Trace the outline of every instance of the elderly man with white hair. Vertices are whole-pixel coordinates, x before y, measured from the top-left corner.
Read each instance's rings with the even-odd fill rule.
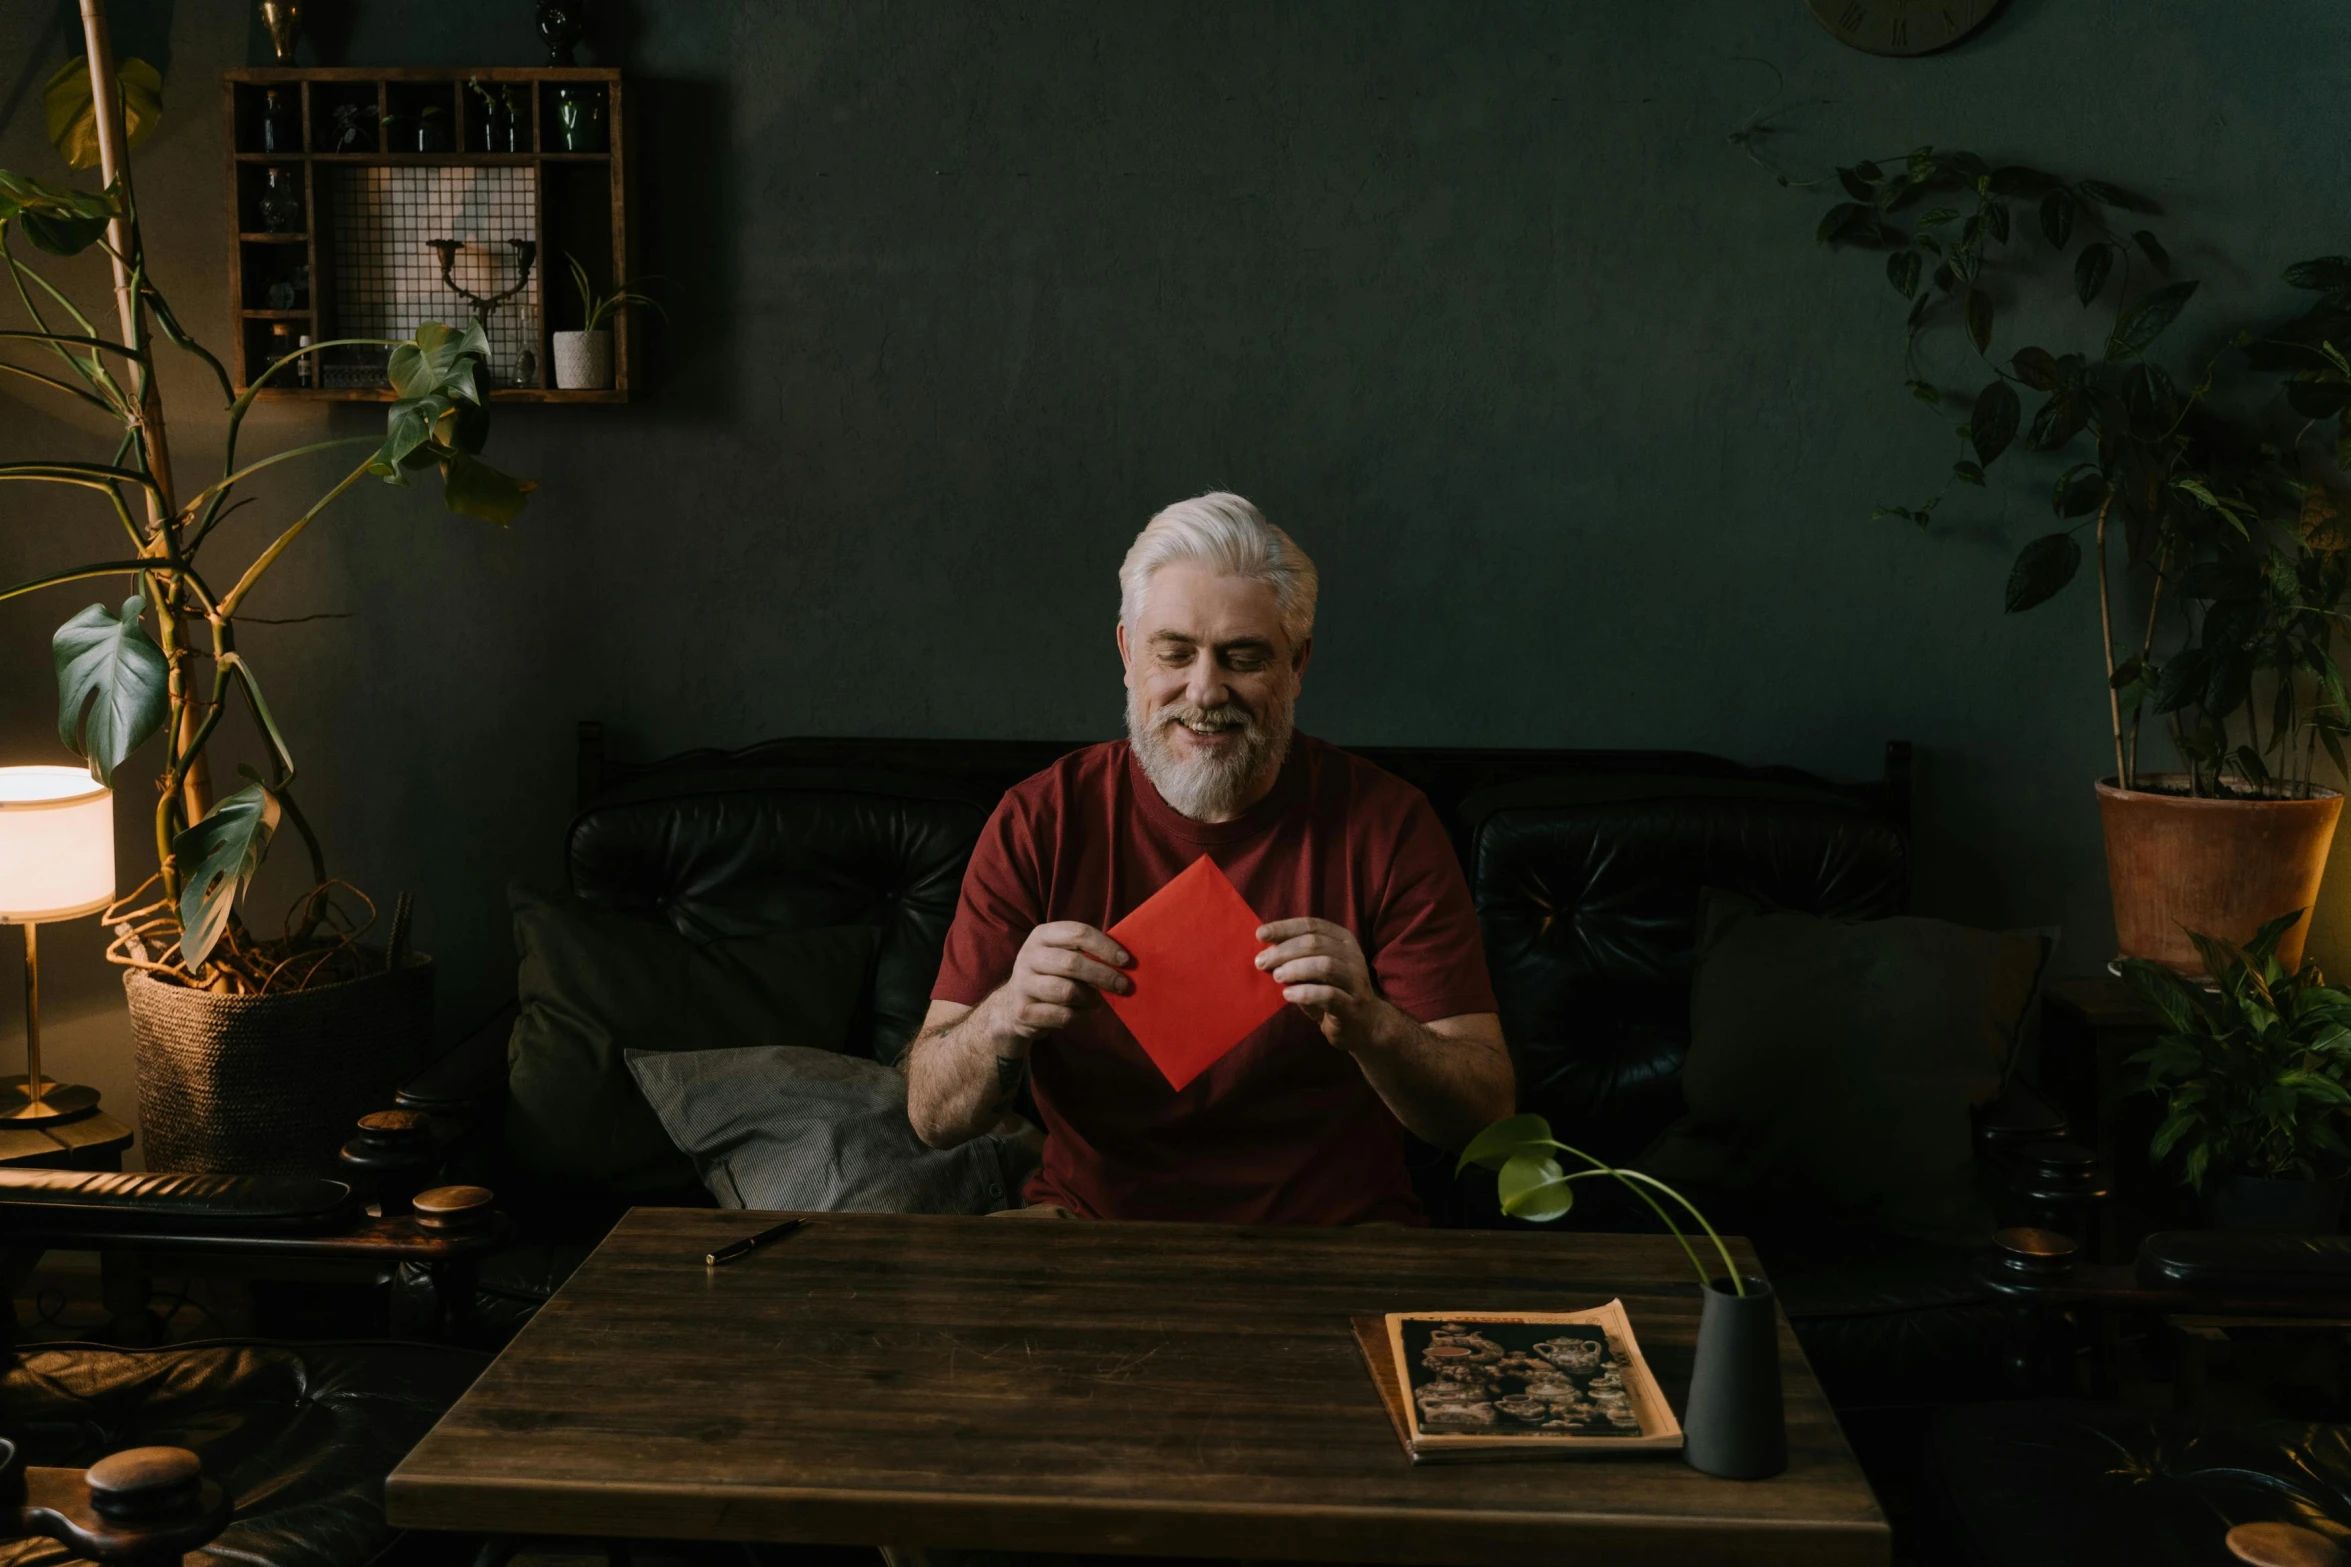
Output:
[[[1117,645],[1126,670],[1128,738],[1077,751],[1007,793],[975,846],[925,1024],[908,1050],[909,1116],[927,1143],[950,1147],[994,1127],[1027,1081],[1045,1131],[1044,1159],[1025,1196],[1037,1213],[1258,1223],[1419,1222],[1400,1128],[1450,1149],[1513,1109],[1515,1088],[1468,890],[1440,820],[1420,792],[1359,758],[1293,730],[1294,708],[1310,658],[1319,579],[1308,556],[1243,497],[1217,492],[1165,508],[1139,534],[1123,563]],[[1257,961],[1290,1004],[1178,1092],[1101,1000],[1101,992],[1129,993],[1131,959],[1105,931],[1205,853],[1264,919]]]

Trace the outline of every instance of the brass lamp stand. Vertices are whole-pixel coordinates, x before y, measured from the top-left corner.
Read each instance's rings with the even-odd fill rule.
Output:
[[[25,1078],[0,1081],[0,1122],[44,1122],[86,1113],[99,1103],[98,1091],[85,1085],[61,1084],[44,1078],[41,1072],[37,924],[29,921],[23,924],[25,956],[24,967],[27,1068]]]

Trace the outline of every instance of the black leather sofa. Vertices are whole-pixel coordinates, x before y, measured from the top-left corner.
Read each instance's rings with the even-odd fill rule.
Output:
[[[1909,747],[1894,743],[1881,778],[1852,784],[1686,752],[1362,748],[1362,754],[1422,789],[1451,828],[1481,912],[1490,964],[1520,1076],[1522,1108],[1543,1112],[1566,1139],[1608,1155],[1633,1155],[1679,1114],[1698,889],[1715,885],[1778,906],[1855,919],[1902,913],[1910,890]],[[970,844],[1004,789],[1072,748],[1061,743],[802,739],[632,763],[609,754],[596,724],[580,730],[578,810],[565,849],[571,887],[581,898],[703,934],[796,925],[873,924],[883,932],[875,979],[854,1035],[857,1048],[894,1063],[922,1016]],[[1757,1238],[1816,1368],[1840,1407],[1913,1406],[1980,1392],[1997,1378],[2003,1327],[1960,1252],[1842,1230],[1811,1213],[1755,1209],[1731,1221]],[[452,1174],[486,1181],[525,1226],[527,1243],[483,1268],[485,1318],[512,1322],[545,1297],[617,1216],[612,1203],[540,1188],[492,1162]],[[402,1102],[442,1114],[493,1115],[502,1101],[507,1012],[413,1083]],[[1489,1175],[1454,1180],[1449,1157],[1424,1149],[1415,1172],[1435,1223],[1498,1225]],[[707,1202],[697,1188],[664,1200]]]

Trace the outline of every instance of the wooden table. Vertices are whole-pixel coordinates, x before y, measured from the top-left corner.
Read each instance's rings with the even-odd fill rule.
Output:
[[[122,1155],[134,1142],[131,1129],[102,1110],[93,1109],[79,1115],[45,1122],[0,1124],[0,1167],[44,1168],[113,1171],[121,1169]],[[0,1094],[12,1085],[22,1088],[23,1076],[0,1078]]]
[[[731,1266],[705,1268],[706,1251],[774,1222],[762,1213],[635,1209],[388,1479],[387,1513],[398,1527],[533,1534],[853,1543],[1433,1563],[1886,1563],[1888,1529],[1784,1320],[1780,1332],[1792,1467],[1763,1483],[1711,1480],[1668,1455],[1415,1467],[1406,1461],[1351,1337],[1349,1316],[1395,1310],[1579,1308],[1620,1296],[1676,1411],[1684,1404],[1699,1301],[1686,1259],[1668,1237],[1363,1229],[1323,1230],[833,1214]]]

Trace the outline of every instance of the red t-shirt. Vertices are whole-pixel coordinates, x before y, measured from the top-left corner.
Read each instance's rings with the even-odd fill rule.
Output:
[[[1418,1021],[1497,1010],[1468,888],[1438,817],[1419,791],[1346,752],[1300,734],[1270,795],[1233,823],[1195,823],[1166,804],[1122,739],[1075,752],[1009,791],[990,819],[971,857],[933,998],[975,1007],[1004,983],[1026,938],[1038,924],[1073,919],[1106,930],[1206,852],[1264,921],[1312,915],[1346,926],[1364,947],[1380,994]],[[1038,1043],[1032,1055],[1033,1092],[1046,1136],[1042,1165],[1025,1196],[1098,1218],[1340,1224],[1422,1217],[1403,1159],[1403,1131],[1349,1055],[1332,1047],[1296,1006],[1281,1011],[1178,1093],[1106,1005]]]

